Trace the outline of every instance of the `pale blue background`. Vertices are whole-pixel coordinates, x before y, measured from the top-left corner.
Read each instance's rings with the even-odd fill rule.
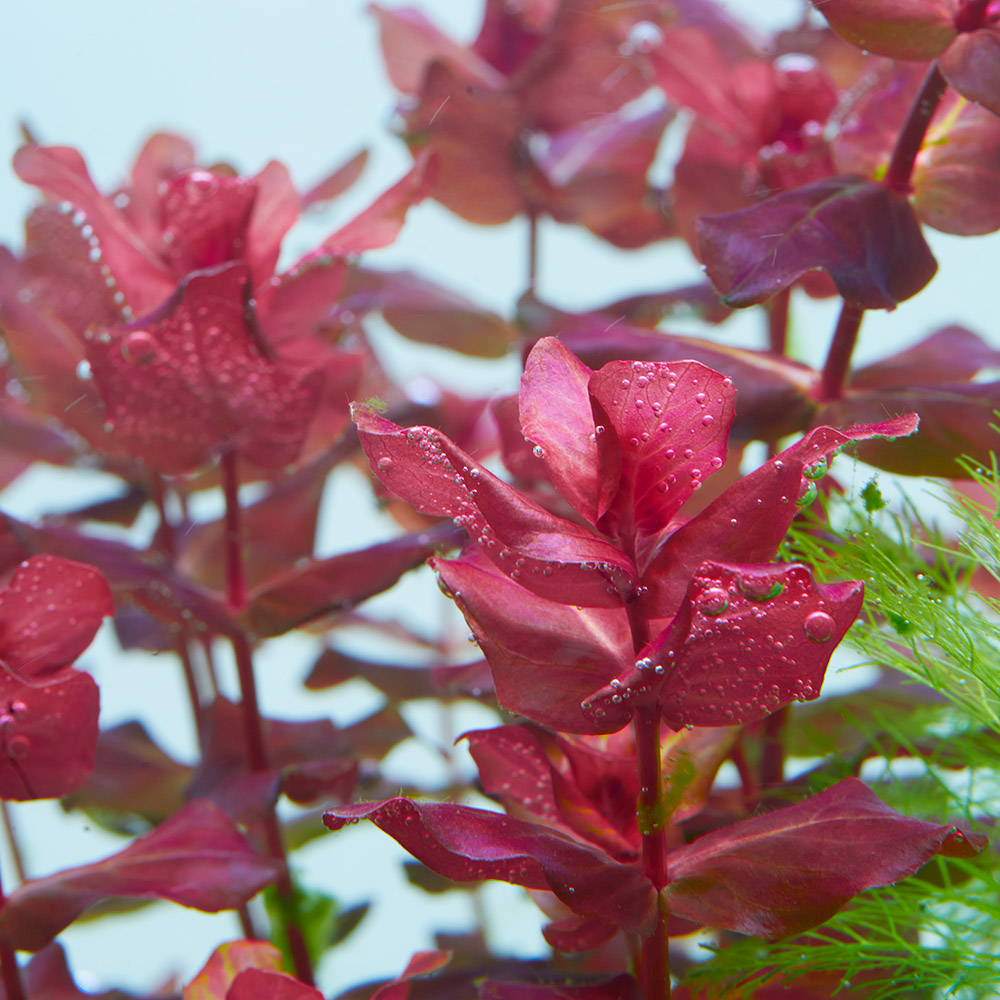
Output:
[[[7,164],[18,143],[15,122],[23,117],[44,141],[78,146],[101,187],[115,185],[146,136],[159,128],[181,131],[196,141],[205,163],[224,158],[249,174],[274,157],[288,164],[297,183],[306,188],[363,145],[373,151],[364,179],[324,217],[307,221],[287,242],[293,258],[366,204],[407,169],[410,156],[389,130],[395,98],[383,75],[374,25],[360,0],[269,3],[260,0],[126,4],[124,0],[46,1],[8,5],[4,12],[6,44],[0,64],[0,164]],[[334,954],[321,971],[327,993],[362,980],[399,973],[413,950],[430,946],[428,927],[462,928],[472,919],[466,901],[422,895],[401,885],[395,844],[369,829],[359,828],[313,843],[300,857],[311,883],[335,891],[347,904],[378,895],[380,904],[345,950]],[[164,905],[90,926],[77,926],[64,937],[81,984],[147,988],[173,973],[184,981],[196,972],[216,943],[239,935],[232,916],[208,917]],[[525,228],[520,222],[494,229],[473,229],[429,203],[414,210],[399,242],[367,260],[388,267],[413,267],[499,310],[508,312],[525,281]],[[997,237],[962,240],[930,234],[942,270],[929,289],[892,313],[866,317],[859,358],[883,355],[947,322],[961,321],[998,343],[995,298]],[[682,284],[700,273],[683,247],[661,246],[630,254],[612,251],[584,233],[547,224],[542,231],[540,294],[561,305],[578,309],[639,291]],[[179,754],[190,754],[191,734],[175,665],[167,658],[119,657],[106,635],[83,662],[103,684],[103,721],[108,724],[141,714],[164,745]],[[54,803],[14,807],[34,875],[100,857],[121,845],[75,816],[64,820]],[[262,701],[277,714],[304,717],[326,713],[347,722],[373,703],[363,686],[306,700],[293,695],[288,680],[301,677],[313,648],[295,637],[275,644],[261,668]],[[517,364],[461,362],[439,350],[415,348],[383,330],[378,341],[391,368],[410,377],[422,371],[470,390],[510,392],[516,386]],[[527,955],[540,953],[539,912],[508,886],[488,886],[482,893],[493,943]],[[356,492],[340,486],[324,513],[321,548],[326,553],[386,537],[391,530],[373,513],[358,480]],[[2,499],[4,508],[22,516],[68,501],[68,489],[80,497],[103,495],[107,482],[36,473]],[[794,340],[808,360],[822,359],[834,321],[834,304],[794,303]],[[19,247],[22,220],[35,195],[0,165],[0,241]],[[421,0],[421,9],[460,38],[469,38],[481,19],[479,0]],[[782,23],[800,9],[796,0],[736,0],[728,5],[762,25]],[[412,749],[389,762],[397,776],[440,774],[441,755]],[[720,334],[728,341],[761,345],[760,316],[747,313]],[[429,614],[418,595],[427,578],[409,581],[402,605]],[[474,712],[450,722],[453,732],[490,723],[488,714]],[[431,708],[415,720],[440,743],[441,721]],[[11,865],[2,857],[4,879],[11,883]]]

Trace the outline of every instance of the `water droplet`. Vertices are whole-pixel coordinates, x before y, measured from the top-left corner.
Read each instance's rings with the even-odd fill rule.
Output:
[[[739,589],[749,600],[761,602],[771,600],[780,595],[784,588],[784,583],[780,580],[776,580],[773,576],[765,575],[743,575],[739,581]]]
[[[727,590],[714,585],[703,592],[698,600],[698,607],[704,615],[714,616],[721,615],[729,606],[729,596]]]
[[[385,456],[377,459],[377,469],[381,472],[387,472],[391,470],[393,466],[393,461],[391,457]]]
[[[802,491],[796,501],[797,506],[801,509],[809,507],[815,500],[818,494],[817,486],[814,482],[806,480]]]
[[[830,639],[835,629],[834,619],[827,613],[820,611],[815,611],[807,616],[803,625],[804,632],[809,639],[815,642],[825,642]]]
[[[825,456],[817,461],[809,464],[803,468],[802,475],[807,479],[816,481],[823,478],[828,473],[828,461]]]
[[[23,760],[30,754],[30,742],[27,736],[20,734],[16,734],[9,737],[6,741],[6,746],[7,756],[14,760]]]
[[[122,343],[121,349],[123,358],[132,365],[144,365],[153,361],[157,353],[156,342],[152,335],[146,331],[134,331],[127,336]]]
[[[86,360],[81,360],[76,367],[76,377],[80,380],[85,381],[89,381],[93,378],[90,362]]]
[[[539,459],[544,458],[545,453],[543,447],[539,445],[535,445],[532,450],[533,456]]]
[[[714,423],[714,418],[711,414],[706,414],[701,421],[704,426],[709,426]]]

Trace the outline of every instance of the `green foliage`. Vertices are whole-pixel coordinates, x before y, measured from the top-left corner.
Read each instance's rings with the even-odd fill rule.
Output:
[[[951,489],[942,497],[958,528],[951,531],[928,523],[909,501],[893,514],[874,480],[865,485],[855,505],[834,495],[819,516],[796,523],[786,543],[785,558],[810,562],[825,579],[863,579],[867,604],[848,641],[865,663],[880,667],[880,680],[872,688],[796,708],[788,745],[794,756],[820,758],[805,778],[814,791],[865,766],[864,776],[884,800],[904,813],[940,822],[956,821],[968,830],[991,834],[990,819],[1000,812],[1000,633],[997,602],[989,593],[1000,578],[1000,473],[968,467],[980,498]],[[749,939],[726,943],[691,973],[693,984],[724,984],[726,997],[752,997],[761,984],[799,981],[802,988],[847,998],[859,993],[870,1000],[952,998],[975,1000],[1000,995],[1000,968],[994,955],[1000,935],[999,859],[995,849],[971,861],[936,858],[915,876],[895,886],[865,893],[825,925],[805,936],[768,945]]]

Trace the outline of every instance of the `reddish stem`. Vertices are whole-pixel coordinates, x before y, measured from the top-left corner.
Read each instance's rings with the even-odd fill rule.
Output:
[[[751,768],[741,740],[733,746],[730,756],[739,774],[743,791],[744,803],[747,812],[752,812],[757,806],[759,802],[759,788],[757,779]]]
[[[864,313],[861,307],[845,300],[843,304],[821,377],[819,396],[820,401],[839,399],[842,395],[851,359]]]
[[[787,342],[787,332],[789,313],[790,288],[786,288],[774,296],[767,304],[768,328],[769,347],[771,351],[782,355],[786,354]]]
[[[294,885],[290,874],[279,822],[272,807],[262,818],[269,854],[280,863],[275,884],[285,912],[289,949],[296,976],[307,985],[314,985],[312,964],[299,922]],[[242,552],[241,515],[238,493],[238,474],[235,450],[223,454],[221,461],[222,480],[226,505],[225,520],[227,600],[234,612],[246,607],[246,588]],[[240,687],[248,765],[253,773],[268,771],[269,762],[257,692],[250,643],[242,629],[236,628],[231,636]]]
[[[0,800],[0,812],[16,875],[19,883],[24,883],[27,879],[26,869],[23,856],[7,801]]]
[[[916,157],[921,149],[931,120],[945,92],[947,85],[939,69],[937,61],[933,61],[911,106],[906,120],[898,136],[883,183],[891,189],[907,195],[911,190],[911,177]]]
[[[789,710],[786,705],[764,720],[761,754],[760,780],[761,786],[764,790],[780,785],[784,778],[785,748],[785,737],[789,716]]]
[[[537,281],[538,261],[538,214],[532,207],[527,210],[528,230],[528,269],[527,292],[534,293]]]
[[[26,1000],[26,995],[21,978],[20,970],[15,952],[12,946],[4,940],[0,940],[0,978],[3,984],[6,1000]],[[3,891],[2,881],[0,883],[0,908],[2,908],[6,898]]]
[[[638,707],[633,722],[635,738],[639,794],[637,814],[642,848],[642,871],[659,892],[668,882],[666,854],[666,807],[662,779],[659,711],[655,705]],[[667,930],[668,914],[661,894],[658,903],[657,923],[652,933],[641,941],[640,979],[644,1000],[670,1000],[669,950]],[[650,641],[648,621],[639,610],[637,601],[630,601],[627,606],[634,647],[636,654]]]
[[[225,501],[225,539],[226,561],[227,599],[233,611],[239,613],[246,608],[246,584],[242,554],[242,518],[238,495],[239,483],[236,450],[228,450],[221,455],[220,468]]]

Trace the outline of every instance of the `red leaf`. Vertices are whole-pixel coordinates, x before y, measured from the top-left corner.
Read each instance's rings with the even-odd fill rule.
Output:
[[[956,6],[955,0],[813,0],[813,4],[826,19],[836,33],[861,49],[896,59],[922,61],[933,59],[946,49],[957,33],[953,18]]]
[[[619,673],[622,663],[632,660],[632,646],[626,615],[620,610],[575,607],[550,601],[534,595],[507,578],[489,564],[466,556],[459,560],[432,560],[431,564],[465,616],[492,670],[499,705],[549,728],[572,733],[614,733],[628,722],[629,712],[598,721],[582,713],[581,702]]]
[[[701,486],[702,477],[710,475],[724,464],[730,426],[733,420],[735,393],[730,379],[695,362],[619,362],[607,364],[589,382],[597,420],[607,419],[617,440],[607,444],[608,433],[596,435],[599,452],[610,448],[621,455],[619,487],[610,508],[601,520],[601,530],[622,539],[634,539],[636,535],[653,535],[667,526],[687,499]]]
[[[771,940],[798,933],[825,922],[854,896],[867,889],[894,883],[912,874],[935,854],[968,858],[982,851],[986,838],[967,835],[956,828],[905,817],[888,807],[858,779],[850,778],[803,802],[714,831],[668,854],[669,884],[665,891],[669,911],[705,925],[725,928]]]
[[[276,161],[271,161],[252,179],[257,192],[245,239],[245,255],[250,268],[256,296],[260,294],[275,272],[283,239],[299,219],[303,206],[286,166]]]
[[[403,798],[347,806],[324,813],[324,821],[331,830],[368,818],[430,869],[455,881],[501,880],[533,889],[550,889],[575,912],[596,917],[632,933],[648,934],[655,919],[656,901],[652,884],[634,867],[615,862],[598,849],[585,846],[546,828],[498,814],[462,806],[415,803]]]
[[[641,653],[663,667],[666,679],[659,696],[662,717],[675,730],[684,725],[727,726],[759,720],[794,700],[804,701],[818,698],[829,659],[861,610],[864,586],[858,582],[816,585],[808,568],[800,565],[733,566],[705,563],[692,579],[688,600],[669,630]]]
[[[276,971],[282,967],[281,953],[272,945],[262,941],[241,940],[226,943],[217,947],[199,973],[183,989],[183,1000],[225,1000],[228,990],[238,975],[246,969],[271,970]]]
[[[161,473],[175,474],[193,469],[224,448],[236,445],[250,462],[269,468],[286,465],[297,457],[320,395],[318,374],[277,364],[263,354],[247,312],[248,272],[245,264],[237,263],[190,275],[163,309],[137,323],[108,330],[96,336],[88,331],[87,352],[117,440]]]
[[[256,854],[229,819],[212,803],[200,799],[188,804],[164,824],[111,857],[89,865],[66,869],[46,878],[28,880],[9,895],[0,911],[0,938],[16,949],[34,951],[44,946],[94,902],[111,896],[166,899],[210,913],[239,907],[275,878],[277,863]]]
[[[947,384],[969,382],[983,369],[1000,368],[1000,350],[991,346],[975,333],[959,325],[950,325],[936,331],[911,347],[852,372],[850,376],[851,389],[904,388],[919,386],[942,387]]]
[[[762,303],[814,268],[826,269],[844,298],[865,309],[891,309],[923,288],[933,276],[937,266],[906,198],[872,181],[851,175],[823,179],[775,196],[745,210],[700,219],[698,225],[701,256],[716,287],[722,291],[725,303],[739,307]]]
[[[161,197],[161,234],[164,256],[175,273],[181,275],[197,270],[214,267],[232,260],[246,257],[248,224],[257,194],[257,186],[252,179],[238,176],[221,176],[205,170],[195,169],[165,181]]]
[[[606,981],[582,985],[501,981],[488,981],[479,988],[479,1000],[640,1000],[641,992],[638,984],[632,976],[623,974]],[[546,934],[548,940],[548,932],[553,925],[549,925]]]
[[[839,430],[820,426],[761,467],[738,480],[707,507],[663,541],[652,554],[642,573],[643,584],[649,588],[646,598],[652,618],[668,618],[676,613],[692,575],[705,560],[739,563],[763,563],[773,559],[798,509],[796,501],[815,494],[815,481],[823,477],[833,456],[845,445],[871,438],[893,439],[914,433],[918,419],[911,413],[894,419]],[[889,449],[900,446],[894,440]]]
[[[66,203],[67,211],[79,213],[79,226],[91,226],[94,251],[108,268],[111,276],[131,308],[141,315],[159,306],[173,290],[174,283],[166,269],[131,227],[115,206],[96,189],[79,152],[69,147],[25,146],[15,154],[14,167],[21,180],[39,187],[48,195]]]
[[[277,971],[250,968],[238,973],[226,996],[226,1000],[323,1000],[323,995],[314,987],[307,985],[290,975]]]
[[[464,528],[486,554],[505,573],[539,596],[561,601],[571,594],[575,604],[597,607],[619,606],[632,585],[633,570],[628,559],[616,548],[579,525],[553,515],[489,472],[436,429],[428,427],[401,428],[366,408],[354,406],[353,415],[373,471],[391,491],[407,500],[423,513],[449,517]]]
[[[971,103],[964,103],[955,113],[932,125],[924,148],[918,158],[913,175],[914,207],[921,219],[940,231],[963,236],[980,235],[1000,230],[1000,123],[995,112]]]
[[[941,72],[950,85],[965,97],[1000,116],[1000,28],[994,25],[967,32],[960,33],[940,59]]]
[[[38,555],[23,561],[0,596],[0,658],[7,673],[21,679],[50,677],[74,662],[91,643],[104,617],[115,613],[108,584],[99,572],[91,566],[47,555]]]
[[[525,438],[536,445],[535,455],[543,461],[551,481],[559,492],[582,516],[595,525],[607,509],[618,488],[617,456],[607,469],[602,469],[591,408],[589,386],[594,373],[580,361],[557,339],[549,337],[538,340],[526,359],[519,397],[520,426]]]
[[[60,797],[79,788],[92,773],[98,733],[99,695],[97,685],[88,674],[70,670],[44,684],[38,681],[23,683],[11,677],[0,666],[0,798],[20,801]]]
[[[354,184],[366,166],[368,158],[368,149],[363,149],[337,168],[301,196],[302,207],[306,209],[334,200]]]
[[[381,272],[359,268],[352,271],[338,307],[342,311],[346,310],[357,316],[372,310],[380,310],[385,321],[404,337],[422,343],[428,343],[478,357],[500,358],[506,354],[518,336],[512,326],[495,313],[485,309],[465,297],[407,271]]]
[[[634,758],[592,750],[590,764],[605,771],[599,797],[591,801],[571,768],[573,759],[584,755],[590,748],[574,747],[574,758],[567,758],[564,752],[565,741],[532,727],[508,725],[464,734],[478,769],[483,790],[500,802],[509,816],[540,821],[550,828],[592,843],[622,862],[638,859],[637,836],[625,836],[614,822],[626,816],[625,834],[634,833],[637,795]]]
[[[880,440],[864,444],[857,450],[859,458],[884,470],[901,474],[963,478],[968,474],[956,460],[963,455],[982,463],[990,463],[990,453],[998,450],[998,435],[991,425],[993,412],[1000,408],[1000,381],[936,386],[915,386],[911,388],[877,388],[847,392],[844,398],[821,406],[817,417],[831,422],[870,419],[894,412],[917,411],[920,415],[920,432],[905,441],[888,445]]]

